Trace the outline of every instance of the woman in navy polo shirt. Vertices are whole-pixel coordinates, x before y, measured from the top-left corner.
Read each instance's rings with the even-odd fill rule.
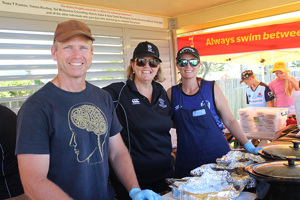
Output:
[[[150,189],[159,193],[170,189],[165,181],[165,178],[173,176],[173,170],[171,153],[172,149],[171,141],[171,137],[169,132],[172,125],[171,114],[172,110],[165,90],[157,81],[162,82],[164,79],[162,75],[161,62],[158,48],[153,44],[146,41],[138,44],[133,53],[133,57],[131,60],[126,72],[127,79],[126,83],[121,82],[112,84],[102,89],[110,93],[115,104],[118,118],[123,127],[121,134],[124,141],[130,153],[138,180],[141,188]],[[116,176],[112,176],[112,184],[118,199],[130,199],[127,192],[122,185],[116,178]]]

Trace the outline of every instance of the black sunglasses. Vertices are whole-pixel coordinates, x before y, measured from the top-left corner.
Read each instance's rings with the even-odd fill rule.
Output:
[[[150,67],[152,68],[156,68],[160,62],[158,59],[148,59],[136,58],[135,61],[138,66],[143,67],[145,66],[148,61]]]
[[[187,66],[188,62],[190,63],[190,66],[194,67],[198,65],[200,61],[201,60],[195,59],[191,59],[189,60],[183,59],[179,60],[178,59],[178,64],[180,67],[184,67]]]

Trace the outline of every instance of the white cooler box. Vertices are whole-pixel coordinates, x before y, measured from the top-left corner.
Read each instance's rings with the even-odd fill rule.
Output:
[[[246,107],[248,108],[243,108],[238,110],[240,120],[240,124],[249,139],[262,139],[273,140],[275,136],[276,137],[275,133],[286,126],[286,122],[287,118],[288,108],[265,107]]]

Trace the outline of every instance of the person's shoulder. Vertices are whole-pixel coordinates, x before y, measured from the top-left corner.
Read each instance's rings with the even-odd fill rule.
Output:
[[[56,89],[54,85],[50,82],[48,82],[39,89],[36,92],[29,96],[23,104],[37,104],[41,105],[49,99],[49,94],[53,92]]]
[[[153,81],[153,87],[155,87],[157,89],[161,90],[165,90],[163,86],[161,86],[163,85],[155,81]]]
[[[105,94],[109,95],[109,93],[107,91],[100,87],[87,82],[87,87],[89,90],[93,90],[92,91],[102,95],[104,94],[107,95]]]
[[[260,82],[259,85],[264,87],[268,87],[268,85],[266,83],[262,82]]]
[[[278,80],[276,79],[272,80],[271,82],[269,82],[268,86],[272,85],[273,84]]]
[[[0,106],[0,112],[1,116],[5,116],[3,115],[7,116],[7,115],[11,116],[16,117],[16,114],[9,108],[5,106],[1,105]]]
[[[197,80],[203,82],[208,83],[212,83],[216,81],[212,80],[208,80],[201,78],[200,78]]]
[[[116,83],[112,83],[102,88],[102,89],[107,91],[110,90],[118,91],[122,89],[121,88],[126,84],[123,82],[114,82]]]
[[[12,112],[13,114],[13,111],[7,107],[3,105],[0,104],[0,111],[3,112],[8,112],[8,113]]]
[[[180,83],[175,85],[174,85],[170,87],[167,91],[177,90],[181,90],[180,89],[182,85],[182,83]]]
[[[200,83],[203,85],[211,86],[214,87],[214,85],[218,85],[215,80],[208,80],[201,78],[199,78],[198,81]]]
[[[292,76],[291,76],[294,81],[298,81],[296,77]]]
[[[114,82],[116,83],[111,83],[111,84],[106,86],[102,88],[105,92],[109,93],[113,100],[116,100],[114,99],[118,98],[119,94],[126,84],[127,83],[121,82]]]

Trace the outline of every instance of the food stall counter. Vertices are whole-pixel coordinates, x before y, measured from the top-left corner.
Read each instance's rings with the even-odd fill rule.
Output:
[[[297,125],[295,125],[293,124],[286,127],[275,133],[275,140],[265,145],[265,147],[269,147],[269,146],[281,144],[288,145],[292,144],[292,141],[297,142],[297,140],[300,144],[300,138],[299,138],[295,136],[298,131],[299,131]],[[254,193],[251,192],[257,190],[257,188],[254,188],[254,190],[244,190],[240,192],[238,197],[234,198],[237,200],[251,200],[258,199],[257,193],[258,195],[259,193],[260,192]],[[168,194],[163,195],[163,199],[168,200],[174,200],[179,198],[175,198],[172,194],[172,192],[166,193]],[[258,156],[259,157],[261,158],[265,155],[261,154],[260,154],[262,157]],[[260,161],[257,163],[259,164],[262,162]],[[269,161],[268,159],[265,160]]]

